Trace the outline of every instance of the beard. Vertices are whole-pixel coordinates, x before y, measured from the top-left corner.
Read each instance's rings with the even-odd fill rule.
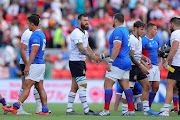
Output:
[[[85,30],[89,30],[89,24],[88,26],[81,24],[81,29]]]
[[[172,33],[174,31],[173,27],[170,27],[170,32]]]
[[[113,27],[115,28],[115,23],[113,23]]]

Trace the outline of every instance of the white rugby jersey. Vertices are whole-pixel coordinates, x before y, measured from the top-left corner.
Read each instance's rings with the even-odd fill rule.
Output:
[[[178,30],[173,31],[171,35],[170,41],[171,47],[174,40],[175,42],[175,40],[179,42],[179,46],[177,51],[174,57],[173,56],[172,65],[176,66],[180,66],[180,29],[176,29]]]
[[[25,30],[21,37],[21,43],[25,44],[26,46],[27,44],[27,48],[24,50],[26,57],[26,59],[29,60],[29,52],[28,48],[29,50],[28,46],[29,42],[29,38],[31,37],[32,31],[31,32],[28,28],[27,30]],[[21,64],[25,64],[24,63],[22,59],[23,58],[21,58],[19,63]]]
[[[77,43],[82,42],[84,46],[85,49],[87,49],[88,42],[88,38],[89,36],[87,31],[85,29],[85,32],[81,31],[79,28],[75,28],[77,29],[74,29],[70,35],[71,48],[71,52],[70,59],[68,60],[73,61],[85,61],[86,57],[86,56],[81,53],[76,45]]]
[[[142,54],[142,40],[140,36],[138,41],[137,37],[133,34],[132,33],[129,37],[129,40],[130,50],[133,50],[134,51],[134,55],[138,62],[140,63],[141,58]],[[134,65],[133,61],[132,64],[133,65]]]

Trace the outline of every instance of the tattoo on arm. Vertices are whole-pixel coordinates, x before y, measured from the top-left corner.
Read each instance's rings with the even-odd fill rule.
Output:
[[[76,44],[80,52],[85,55],[91,59],[92,57],[92,56],[84,47],[80,47],[84,44],[81,42]]]
[[[130,58],[133,63],[139,67],[141,65],[136,59],[134,56],[134,55],[131,51],[130,54]]]

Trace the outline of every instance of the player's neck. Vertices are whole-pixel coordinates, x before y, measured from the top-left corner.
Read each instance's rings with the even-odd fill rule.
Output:
[[[115,29],[121,26],[124,26],[122,25],[124,24],[120,23],[116,25],[115,28]]]
[[[39,26],[35,27],[34,27],[32,31],[34,32],[35,31],[40,28],[39,27]]]
[[[78,27],[84,34],[85,31],[79,26]]]
[[[174,27],[174,31],[180,29],[180,26],[176,27]]]
[[[133,32],[133,35],[138,39],[139,39],[139,35],[138,37],[137,33]]]
[[[146,37],[150,39],[153,39],[153,36],[149,34],[147,34]]]

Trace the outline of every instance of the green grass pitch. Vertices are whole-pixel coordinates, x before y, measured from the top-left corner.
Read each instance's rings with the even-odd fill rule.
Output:
[[[114,104],[111,104],[110,108],[111,116],[93,116],[77,115],[79,116],[73,115],[65,115],[67,104],[59,104],[55,103],[57,104],[48,104],[49,109],[53,112],[48,116],[42,116],[24,115],[17,115],[9,113],[6,115],[2,115],[3,111],[4,110],[0,109],[0,120],[175,120],[180,119],[180,116],[177,115],[177,113],[170,113],[170,116],[168,117],[162,117],[148,116],[144,116],[142,112],[136,112],[136,116],[130,116],[124,117],[126,116],[121,116],[121,104],[118,110],[118,112],[114,112],[113,110]],[[25,110],[30,113],[32,113],[34,114],[36,110],[36,106],[35,104],[31,104],[25,103],[24,106],[24,110]],[[94,110],[95,111],[100,111],[102,110],[104,105],[102,104],[89,104],[90,109]],[[74,104],[74,111],[78,112],[83,114],[83,109],[81,104]],[[152,110],[159,112],[161,107],[164,105],[162,104],[153,104],[152,106]]]

